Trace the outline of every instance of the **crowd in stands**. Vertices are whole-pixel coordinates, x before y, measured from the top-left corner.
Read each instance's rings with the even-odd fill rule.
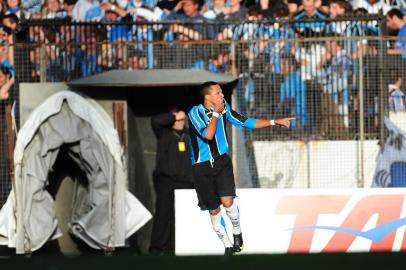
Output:
[[[63,81],[72,79],[74,74],[84,77],[112,69],[180,68],[202,68],[215,72],[231,72],[232,64],[230,43],[223,43],[229,40],[247,41],[237,46],[235,67],[242,73],[247,72],[249,78],[245,84],[244,96],[249,108],[260,108],[261,97],[255,97],[255,85],[259,85],[260,76],[254,75],[266,72],[277,85],[276,95],[269,95],[278,101],[274,108],[289,103],[291,113],[299,118],[292,126],[304,127],[310,124],[309,97],[308,89],[317,84],[328,97],[328,102],[335,104],[345,127],[350,125],[348,118],[352,88],[356,84],[357,59],[363,57],[377,58],[379,49],[377,43],[372,40],[356,38],[383,35],[397,35],[399,39],[385,47],[385,56],[393,56],[398,60],[406,59],[406,41],[400,38],[406,36],[406,18],[402,9],[406,6],[403,0],[354,0],[350,2],[343,0],[115,0],[63,0],[0,0],[0,14],[2,25],[0,29],[1,50],[0,99],[7,99],[15,77],[12,43],[49,44],[45,47],[35,46],[26,53],[32,81],[38,81],[41,74],[41,61],[46,58],[46,81]],[[390,109],[395,111],[404,110],[404,99],[401,67],[396,63],[388,83],[391,98]],[[385,15],[386,22],[383,27],[377,20],[362,20],[356,19],[375,14]],[[202,40],[219,41],[207,50]],[[150,41],[165,41],[168,45],[151,46]],[[330,38],[301,42],[301,38],[320,38]],[[39,20],[48,20],[48,24],[34,24]],[[378,95],[371,90],[371,101]],[[371,103],[369,109],[373,110],[375,105]],[[183,66],[176,66],[180,60]],[[370,65],[376,63],[371,59]]]

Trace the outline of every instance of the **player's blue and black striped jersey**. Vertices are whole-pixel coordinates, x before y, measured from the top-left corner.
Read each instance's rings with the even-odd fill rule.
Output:
[[[207,127],[212,119],[213,109],[208,109],[202,104],[193,107],[188,114],[189,119],[190,139],[190,148],[192,164],[208,161],[210,161],[219,156],[228,152],[228,148],[229,146],[227,138],[227,131],[226,129],[227,121],[239,128],[247,128],[254,129],[255,125],[256,119],[247,117],[238,113],[232,109],[226,101],[225,104],[225,108],[219,116],[216,130],[214,138],[210,141],[205,138]]]

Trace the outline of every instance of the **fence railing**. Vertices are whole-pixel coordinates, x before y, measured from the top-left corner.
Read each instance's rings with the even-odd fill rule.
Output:
[[[20,82],[38,81],[45,82],[66,81],[77,78],[89,76],[113,69],[164,69],[179,68],[204,69],[218,73],[232,73],[242,79],[238,94],[240,104],[248,115],[294,115],[299,119],[293,123],[293,131],[288,138],[314,137],[328,139],[350,139],[359,137],[360,108],[364,109],[365,135],[370,138],[378,138],[381,123],[379,112],[387,109],[387,87],[402,76],[402,55],[387,55],[388,48],[396,41],[384,35],[385,30],[384,21],[380,16],[359,18],[342,18],[338,20],[267,21],[225,22],[208,22],[110,23],[68,23],[64,21],[33,21],[26,25],[19,35],[19,40],[25,42],[15,45],[16,70]],[[259,139],[268,139],[259,132]]]

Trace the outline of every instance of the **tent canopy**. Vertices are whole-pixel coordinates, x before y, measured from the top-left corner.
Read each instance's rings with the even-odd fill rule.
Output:
[[[141,87],[145,88],[179,86],[196,86],[208,81],[214,81],[220,84],[228,84],[237,80],[237,78],[231,75],[217,74],[202,70],[180,69],[163,69],[159,70],[114,70],[92,76],[71,81],[67,85],[74,87]]]
[[[46,189],[49,180],[48,176],[59,153],[59,149],[64,145],[69,145],[69,155],[85,173],[88,181],[88,186],[75,185],[72,216],[69,225],[71,233],[95,249],[121,247],[125,245],[125,240],[147,222],[152,217],[147,209],[126,189],[127,169],[119,139],[112,121],[104,110],[94,101],[69,91],[62,91],[50,97],[34,110],[19,132],[14,153],[15,184],[6,203],[0,211],[0,245],[5,245],[16,248],[16,253],[24,253],[37,250],[48,240],[57,238],[61,235],[56,217],[53,199]]]

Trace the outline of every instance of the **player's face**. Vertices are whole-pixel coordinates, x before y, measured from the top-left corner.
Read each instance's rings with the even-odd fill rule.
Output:
[[[224,102],[224,95],[220,86],[221,85],[215,85],[211,86],[210,90],[207,96],[209,101],[213,104],[215,104],[219,103]]]

